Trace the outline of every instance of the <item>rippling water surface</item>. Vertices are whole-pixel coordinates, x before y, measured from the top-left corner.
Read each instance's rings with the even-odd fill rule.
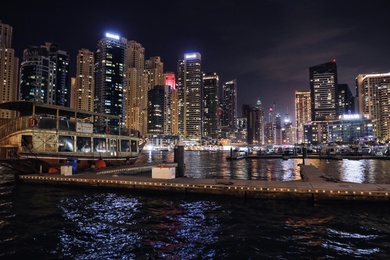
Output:
[[[329,204],[324,203],[313,205],[305,201],[253,200],[216,196],[141,193],[124,190],[73,188],[27,184],[15,185],[12,173],[2,168],[0,178],[0,259],[208,259],[386,259],[390,253],[390,208],[388,203],[365,203],[337,202]],[[205,176],[222,178],[271,179],[285,181],[298,179],[300,174],[296,172],[296,165],[301,162],[293,160],[252,161],[245,163],[246,160],[231,162],[218,155],[204,156],[204,153],[191,152],[186,154],[186,175],[193,177]],[[356,174],[347,176],[363,182],[372,182],[383,178],[374,173],[382,171],[378,165],[375,170],[361,171],[356,170],[371,163],[361,161],[355,170]],[[158,153],[144,155],[143,160],[148,161],[169,160],[171,155]],[[335,161],[324,164],[324,171],[332,162],[339,168],[342,161]]]

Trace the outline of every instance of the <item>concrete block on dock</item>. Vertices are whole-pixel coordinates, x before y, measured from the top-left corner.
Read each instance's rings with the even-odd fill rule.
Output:
[[[310,165],[310,159],[308,158],[304,158],[303,161],[303,165]]]
[[[165,179],[174,179],[176,174],[176,170],[175,167],[165,166],[158,166],[152,168],[152,178]]]
[[[65,166],[61,166],[61,175],[66,175],[64,176],[72,175],[72,167],[71,165],[67,165]]]

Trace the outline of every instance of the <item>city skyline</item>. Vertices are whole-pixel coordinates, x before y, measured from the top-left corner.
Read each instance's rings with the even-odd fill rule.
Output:
[[[16,50],[17,57],[21,59],[23,50],[30,45],[42,46],[46,42],[58,43],[70,56],[71,77],[75,76],[76,56],[80,49],[85,48],[95,51],[97,42],[109,31],[138,42],[145,47],[145,58],[160,56],[163,63],[165,72],[170,71],[177,72],[177,61],[187,52],[198,52],[202,54],[202,68],[205,73],[217,73],[220,78],[220,84],[237,78],[238,109],[241,110],[243,104],[255,105],[259,98],[267,109],[275,102],[281,114],[294,113],[294,90],[309,90],[309,67],[324,63],[336,59],[340,84],[347,84],[355,96],[355,79],[358,74],[376,72],[385,73],[390,71],[390,66],[386,60],[390,53],[386,31],[389,23],[386,19],[386,11],[390,4],[381,0],[374,0],[364,7],[364,15],[359,15],[363,8],[350,1],[327,1],[323,2],[303,1],[263,1],[260,7],[236,1],[216,1],[210,4],[200,0],[195,7],[179,1],[165,3],[155,2],[126,4],[110,2],[110,7],[77,3],[71,0],[61,7],[53,8],[44,1],[25,7],[16,1],[9,2],[8,8],[0,10],[0,21],[13,27],[12,47]]]

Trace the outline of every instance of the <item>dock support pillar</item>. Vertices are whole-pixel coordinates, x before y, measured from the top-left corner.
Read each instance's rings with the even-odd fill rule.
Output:
[[[177,165],[176,177],[184,177],[185,168],[184,159],[184,145],[183,143],[179,141],[177,145],[175,146],[174,151],[174,162],[177,163],[178,167]]]

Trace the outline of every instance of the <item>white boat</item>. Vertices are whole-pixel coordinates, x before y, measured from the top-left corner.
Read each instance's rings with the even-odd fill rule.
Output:
[[[134,163],[141,153],[144,143],[140,144],[139,133],[119,126],[120,116],[84,111],[30,101],[14,101],[0,104],[0,110],[8,110],[15,114],[12,119],[1,119],[0,134],[0,164],[23,173],[47,172],[53,169],[60,169],[62,165],[72,166],[73,172],[95,167],[105,167],[95,163],[104,161],[105,166],[115,166]]]

